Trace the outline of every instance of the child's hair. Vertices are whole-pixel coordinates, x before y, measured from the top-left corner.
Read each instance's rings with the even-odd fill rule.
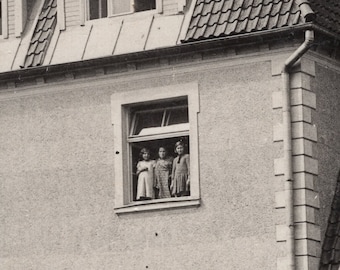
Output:
[[[145,153],[149,153],[150,155],[150,150],[147,148],[143,148],[140,150],[140,154],[139,155],[142,160],[143,158],[143,154]]]
[[[166,148],[167,147],[161,146],[158,148],[158,152],[162,147],[165,151],[166,152],[168,152]]]
[[[177,153],[176,150],[176,149],[179,145],[183,146],[184,149],[185,145],[183,141],[181,139],[179,142],[178,140],[175,144],[174,148],[174,152]]]

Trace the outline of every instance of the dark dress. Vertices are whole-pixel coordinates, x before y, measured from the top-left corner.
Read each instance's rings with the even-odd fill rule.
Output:
[[[172,175],[172,189],[171,191],[172,195],[181,196],[185,195],[189,195],[189,186],[187,183],[188,178],[189,180],[190,164],[189,154],[184,154],[186,155],[178,156],[176,157],[173,162]]]

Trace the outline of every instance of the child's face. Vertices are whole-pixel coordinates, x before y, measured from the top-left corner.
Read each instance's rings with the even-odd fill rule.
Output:
[[[184,147],[181,145],[179,145],[176,147],[176,151],[178,155],[182,155],[184,152]]]
[[[158,153],[160,158],[163,159],[164,159],[166,155],[166,151],[162,146],[160,149],[159,147],[159,152]]]
[[[144,152],[142,155],[143,160],[147,161],[147,159],[148,161],[150,157],[150,153],[148,152]]]

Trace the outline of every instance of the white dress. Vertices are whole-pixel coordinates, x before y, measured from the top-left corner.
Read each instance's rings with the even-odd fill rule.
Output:
[[[136,200],[145,199],[154,199],[155,197],[153,188],[154,178],[154,172],[155,162],[156,161],[152,160],[147,161],[143,160],[138,162],[137,167],[137,171],[140,171],[139,176],[138,174],[137,191]],[[147,170],[142,171],[140,170],[144,169],[142,168],[147,168]]]

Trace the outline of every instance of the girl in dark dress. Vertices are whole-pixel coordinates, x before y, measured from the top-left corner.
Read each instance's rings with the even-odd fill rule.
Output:
[[[172,174],[172,180],[170,190],[171,188],[171,194],[176,197],[185,196],[191,195],[190,194],[190,161],[189,154],[185,154],[184,151],[184,144],[182,141],[178,141],[175,145],[175,152],[178,156],[174,159],[173,163]]]

